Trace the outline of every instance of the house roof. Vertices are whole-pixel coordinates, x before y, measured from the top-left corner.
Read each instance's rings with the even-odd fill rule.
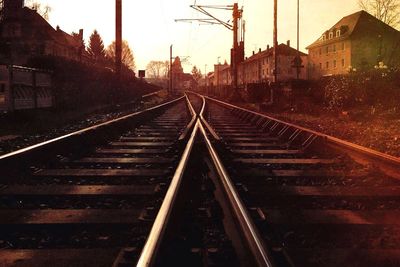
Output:
[[[230,69],[230,65],[225,62],[225,64],[217,64],[215,65],[219,72],[229,69]]]
[[[16,17],[11,18],[11,20],[15,20],[16,18],[20,21],[23,26],[22,33],[22,38],[26,40],[28,39],[51,40],[66,45],[73,47],[79,48],[82,44],[82,40],[71,35],[63,31],[59,28],[55,29],[39,14],[35,10],[25,7],[20,9]]]
[[[277,50],[278,56],[296,56],[298,52],[297,50],[283,43],[278,45]],[[264,50],[260,52],[256,53],[245,60],[245,62],[254,61],[252,60],[257,60],[260,58],[265,57],[272,56],[274,52],[274,48],[272,46],[271,48]],[[304,53],[300,51],[299,50],[300,56],[306,56],[308,55]]]
[[[66,43],[70,45],[71,46],[76,47],[78,48],[82,46],[82,41],[75,37],[65,32],[58,28],[57,27],[56,34],[56,38],[63,43]]]
[[[344,17],[340,20],[328,30],[322,34],[326,34],[327,38],[323,41],[322,36],[317,40],[306,48],[308,49],[336,42],[342,40],[348,39],[349,38],[362,27],[363,24],[371,23],[371,21],[376,23],[385,25],[387,28],[397,32],[398,31],[394,29],[380,20],[373,16],[367,12],[362,10],[362,11],[357,12]],[[329,33],[332,32],[335,34],[336,30],[340,30],[340,37],[336,37],[329,39]]]

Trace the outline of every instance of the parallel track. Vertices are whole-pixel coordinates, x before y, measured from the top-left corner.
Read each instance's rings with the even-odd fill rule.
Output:
[[[170,103],[112,121],[4,156],[0,157],[0,167],[2,171],[0,194],[0,266],[175,266],[400,266],[400,180],[395,178],[399,172],[400,160],[219,101],[193,94],[184,97]],[[367,161],[381,167],[384,171],[365,165]]]
[[[47,163],[40,162],[30,168],[12,172],[13,179],[3,178],[0,194],[0,247],[0,266],[109,266],[137,261],[145,241],[178,163],[186,142],[184,134],[191,117],[185,104],[185,99],[181,99],[168,108],[162,107],[149,111],[142,123],[137,122],[135,118],[125,117],[127,127],[123,132],[115,126],[118,122],[110,122],[111,132],[116,131],[111,139],[107,138],[99,143],[90,147],[83,147],[72,153],[59,154],[58,159]],[[35,154],[35,147],[4,157],[3,161],[13,162],[13,157],[21,157],[28,152]],[[45,153],[52,153],[52,149],[45,148],[47,144],[41,144]],[[65,137],[50,143],[55,143],[72,138]],[[77,135],[85,135],[92,130],[84,131]]]
[[[390,173],[400,173],[400,160],[335,139],[292,125],[221,102],[208,99],[208,112],[206,116],[220,141],[216,142],[220,154],[225,156],[223,162],[243,201],[252,215],[253,220],[262,236],[266,247],[273,255],[272,260],[278,266],[400,266],[400,181],[392,176],[387,175],[377,169],[381,164],[384,169],[390,165]],[[365,166],[355,162],[360,158],[367,159],[377,167]]]

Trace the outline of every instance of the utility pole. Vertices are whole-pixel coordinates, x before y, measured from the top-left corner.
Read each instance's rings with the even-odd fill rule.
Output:
[[[238,5],[237,3],[234,3],[233,10],[233,47],[231,64],[233,80],[233,87],[234,93],[237,93],[238,89],[238,61],[238,22],[241,17],[241,14],[239,10]]]
[[[197,21],[204,24],[210,24],[212,25],[217,24],[222,25],[233,32],[233,46],[231,50],[231,67],[232,81],[231,85],[233,90],[233,98],[239,98],[238,85],[238,65],[242,59],[244,55],[244,38],[243,39],[243,44],[239,45],[239,21],[242,19],[243,9],[239,9],[237,2],[232,5],[191,5],[192,8],[202,13],[209,18],[189,19],[176,19],[175,22],[188,22]],[[232,25],[218,18],[209,12],[208,9],[213,9],[226,10],[233,11],[232,15],[233,17],[233,23]]]
[[[277,23],[277,11],[278,7],[277,4],[277,0],[274,0],[274,27],[273,31],[274,55],[274,82],[277,83],[278,81],[278,61],[277,63],[278,57],[278,50],[277,52],[278,46],[278,42],[277,38],[278,34]]]
[[[172,94],[172,87],[173,85],[172,76],[173,78],[172,73],[172,56],[173,50],[173,46],[171,43],[170,48],[170,71],[169,75],[170,73],[169,77],[170,75],[169,80],[169,94]]]
[[[293,62],[293,67],[296,68],[296,76],[297,80],[299,80],[301,71],[301,68],[304,68],[304,65],[302,65],[302,60],[300,54],[299,47],[300,29],[300,14],[299,10],[300,10],[299,0],[297,0],[297,52]]]
[[[122,56],[122,0],[116,0],[116,39],[115,46],[116,44],[115,51],[115,71],[117,76],[118,82],[119,84],[121,76]]]
[[[208,93],[207,90],[208,92],[207,87],[207,64],[205,64],[205,74],[204,72],[205,78],[205,90],[206,92],[204,93]]]
[[[299,23],[299,0],[297,0],[297,61],[300,59],[299,46],[299,26],[300,28]],[[296,64],[296,70],[297,80],[299,80],[300,72],[300,68],[299,64]],[[295,62],[297,63],[299,62]]]

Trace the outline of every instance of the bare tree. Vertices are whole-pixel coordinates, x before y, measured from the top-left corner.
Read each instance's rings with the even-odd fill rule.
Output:
[[[168,77],[169,77],[170,66],[170,62],[167,60],[168,61],[164,61],[163,77],[167,78]]]
[[[199,82],[202,77],[202,74],[200,69],[199,69],[195,66],[193,66],[191,73],[192,73],[193,79],[197,82]]]
[[[128,69],[133,70],[136,68],[133,53],[130,47],[128,42],[124,39],[122,42],[122,62]],[[107,47],[106,52],[106,56],[114,62],[115,62],[115,55],[116,45],[115,41]]]
[[[37,11],[45,20],[49,20],[49,16],[52,10],[52,8],[48,5],[43,5],[36,0],[27,0],[26,2],[25,0],[25,5],[30,8]]]
[[[149,77],[157,79],[164,78],[166,78],[168,74],[169,69],[169,65],[168,61],[150,61],[147,65],[146,69],[149,76]]]
[[[395,28],[400,25],[400,0],[359,0],[359,6],[364,10],[370,13],[385,23]]]

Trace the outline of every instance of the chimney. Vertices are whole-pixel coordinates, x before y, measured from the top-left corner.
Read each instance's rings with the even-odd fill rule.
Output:
[[[24,6],[24,0],[4,0],[3,3],[3,8],[4,16],[9,17],[13,17],[17,16],[19,12]]]
[[[255,51],[253,49],[252,54],[253,55],[255,55]]]
[[[287,40],[287,46],[291,47],[290,46],[290,40]]]
[[[270,45],[267,45],[267,50],[271,49],[270,48]]]
[[[259,48],[259,53],[261,53],[261,48]]]
[[[79,37],[82,41],[83,39],[83,29],[80,29],[79,32]]]
[[[59,31],[60,29],[59,25],[57,25],[56,30]]]

